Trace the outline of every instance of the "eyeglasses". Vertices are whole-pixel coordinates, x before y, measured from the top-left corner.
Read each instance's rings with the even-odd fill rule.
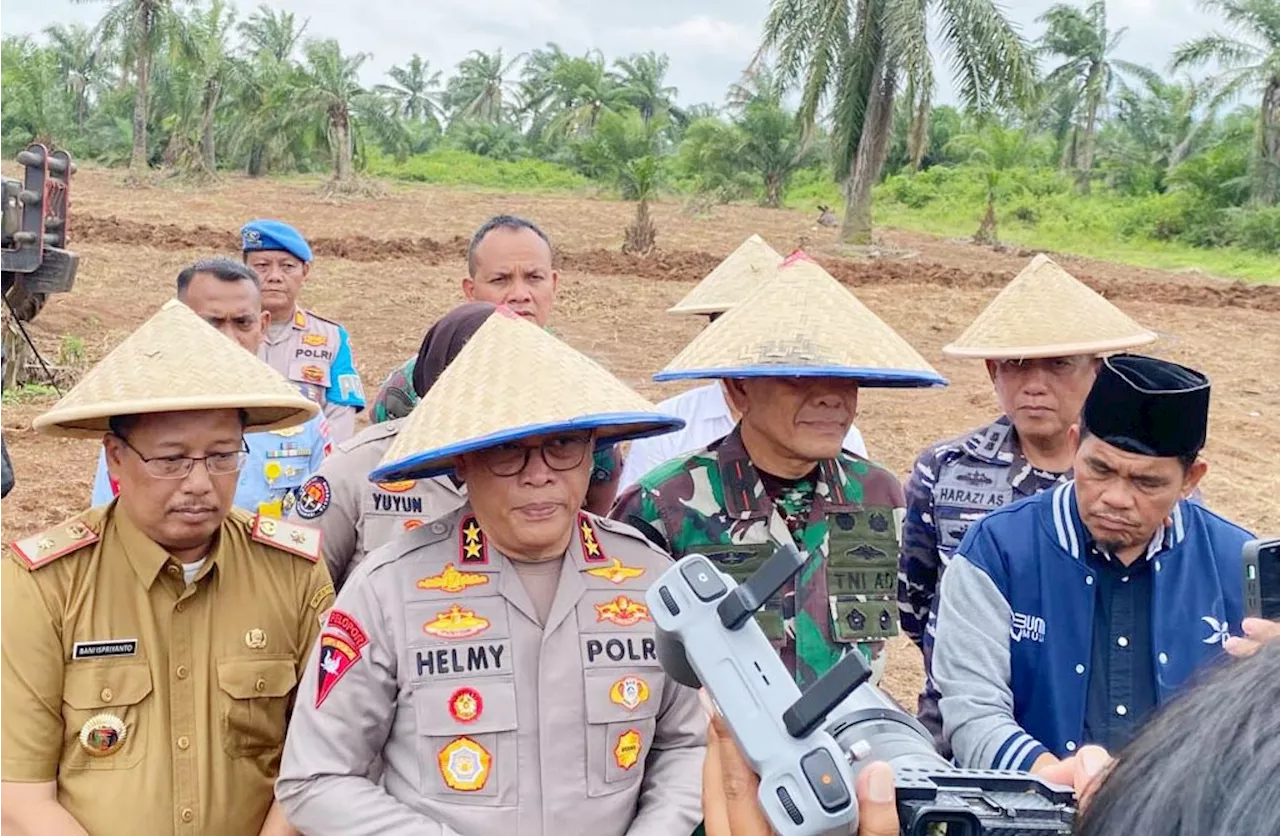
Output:
[[[247,443],[242,438],[242,449],[234,452],[224,453],[216,453],[201,457],[175,456],[146,457],[124,437],[116,435],[143,463],[148,474],[155,478],[164,479],[183,479],[189,475],[197,462],[202,462],[210,476],[228,475],[240,471],[246,462],[249,454]]]
[[[533,452],[537,451],[548,468],[553,471],[560,472],[572,470],[581,465],[592,445],[592,434],[579,435],[559,435],[549,439],[537,446],[527,446],[516,443],[506,443],[476,454],[492,474],[499,477],[510,477],[518,475],[525,469]]]

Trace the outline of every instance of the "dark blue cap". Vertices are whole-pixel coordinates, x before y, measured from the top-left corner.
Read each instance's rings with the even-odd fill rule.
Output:
[[[1144,456],[1169,457],[1197,454],[1206,443],[1210,396],[1210,380],[1200,372],[1165,360],[1135,354],[1120,354],[1105,359],[1084,405],[1082,419],[1087,430],[1100,439],[1122,450]]]
[[[306,264],[312,262],[312,251],[304,237],[293,227],[282,221],[271,219],[256,219],[245,224],[241,230],[242,246],[243,252],[264,251],[286,251]]]

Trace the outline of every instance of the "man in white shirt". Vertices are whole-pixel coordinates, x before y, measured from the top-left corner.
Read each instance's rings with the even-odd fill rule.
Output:
[[[703,448],[732,431],[740,416],[732,411],[719,381],[689,390],[659,403],[662,412],[683,418],[687,424],[683,430],[633,442],[625,459],[618,487],[619,495],[652,469],[665,462]],[[758,235],[752,235],[724,260],[667,313],[685,315],[705,315],[712,321],[746,297],[764,282],[774,277],[783,258]],[[843,446],[845,450],[867,459],[867,451],[862,436],[856,426],[851,426]]]

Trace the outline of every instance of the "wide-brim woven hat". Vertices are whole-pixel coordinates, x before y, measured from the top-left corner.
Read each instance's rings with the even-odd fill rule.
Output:
[[[920,387],[943,386],[947,383],[913,347],[806,254],[797,252],[783,262],[776,276],[702,331],[653,379],[724,378],[811,376],[854,378],[866,387]]]
[[[697,284],[679,303],[668,309],[668,313],[688,315],[711,315],[725,312],[748,296],[764,282],[774,277],[783,257],[758,235],[754,233]]]
[[[370,481],[381,482],[423,478],[450,472],[460,455],[528,437],[561,432],[594,430],[598,441],[618,441],[665,433],[685,426],[683,419],[663,414],[594,361],[502,306],[480,327],[405,420],[378,468],[370,474]]]
[[[1123,350],[1151,343],[1157,339],[1157,334],[1144,328],[1105,298],[1071,275],[1046,255],[1038,254],[991,302],[956,340],[941,350],[948,356],[990,359],[1027,359],[1099,354]]]
[[[34,429],[46,435],[100,439],[109,429],[109,418],[126,415],[237,408],[247,413],[246,432],[282,429],[302,424],[319,413],[320,408],[263,361],[209,325],[184,304],[172,299],[93,367],[52,409],[33,420]]]

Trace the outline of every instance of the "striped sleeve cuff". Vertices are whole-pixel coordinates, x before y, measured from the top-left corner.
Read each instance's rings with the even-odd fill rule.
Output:
[[[1029,771],[1032,765],[1040,755],[1045,754],[1049,750],[1028,734],[1020,730],[1008,738],[998,749],[990,768],[1000,770],[1006,770]]]

